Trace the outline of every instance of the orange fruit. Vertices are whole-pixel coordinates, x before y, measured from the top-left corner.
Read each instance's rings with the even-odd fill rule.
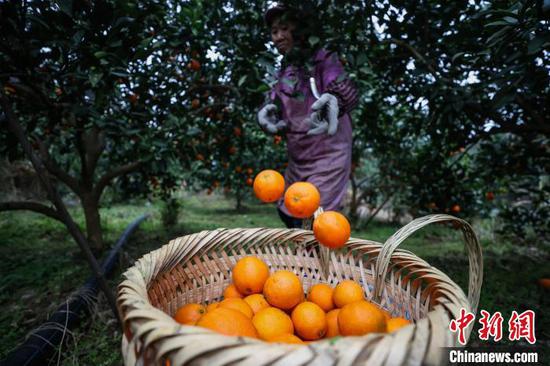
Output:
[[[326,314],[327,322],[327,332],[325,336],[327,338],[335,337],[336,336],[340,335],[340,333],[338,325],[338,315],[341,309],[333,309]]]
[[[289,333],[284,333],[286,334],[281,334],[277,336],[270,338],[270,342],[288,343],[291,344],[306,344],[301,339],[293,334]]]
[[[462,210],[461,209],[460,205],[456,204],[452,206],[451,211],[454,213],[458,213]]]
[[[257,198],[264,202],[268,203],[277,201],[283,194],[285,185],[284,178],[280,173],[274,170],[264,170],[255,176],[253,185],[253,189],[255,194]]]
[[[194,109],[195,109],[199,108],[200,104],[200,100],[198,99],[193,99],[191,103],[191,107]]]
[[[223,293],[224,298],[243,298],[243,296],[237,289],[234,284],[230,284],[224,291],[224,295]]]
[[[269,304],[266,300],[265,297],[261,294],[253,294],[244,298],[244,300],[250,307],[253,311],[254,314],[256,314],[261,310],[271,306]]]
[[[194,71],[199,71],[201,67],[201,66],[200,62],[195,59],[191,59],[191,60],[188,65],[188,69],[189,68]]]
[[[362,288],[357,282],[350,280],[344,280],[337,285],[334,290],[333,296],[333,300],[336,307],[341,308],[347,304],[362,300],[364,299],[364,293]]]
[[[392,318],[387,321],[386,324],[386,331],[389,333],[408,325],[412,323],[408,320],[404,318],[400,317],[395,317],[397,318]]]
[[[289,187],[285,193],[284,198],[284,202],[285,206],[291,215],[297,218],[310,218],[320,205],[320,194],[317,188],[312,183],[306,182],[296,182]]]
[[[295,328],[296,333],[302,338],[306,340],[316,340],[321,338],[327,333],[327,324],[326,315],[322,308],[313,302],[306,301],[298,305],[292,312],[291,318]]]
[[[233,282],[240,294],[247,295],[263,292],[264,284],[269,276],[269,268],[262,260],[256,257],[248,256],[239,260],[233,268],[232,275]]]
[[[242,299],[240,298],[227,298],[220,302],[218,308],[228,308],[233,309],[239,311],[249,318],[251,319],[253,317],[254,313],[250,306]]]
[[[294,334],[294,329],[293,322],[289,316],[281,310],[273,307],[269,307],[259,311],[252,319],[252,322],[258,333],[260,338],[265,340],[269,340],[276,336],[287,333]]]
[[[538,284],[542,287],[546,289],[550,289],[550,278],[541,278],[538,280]]]
[[[303,287],[298,277],[292,272],[285,270],[279,270],[270,276],[265,283],[263,293],[268,303],[271,305],[285,310],[290,309],[297,305],[303,297]]]
[[[215,302],[208,304],[206,307],[206,311],[208,312],[213,310],[219,306],[219,302]]]
[[[307,298],[307,300],[316,304],[322,308],[326,313],[334,308],[333,295],[333,288],[327,284],[320,283],[312,286],[309,291]]]
[[[251,186],[253,185],[253,181],[252,178],[248,177],[250,178],[247,178],[245,182],[247,184],[245,185]]]
[[[350,237],[351,229],[349,222],[345,216],[338,212],[334,211],[325,211],[316,218],[313,223],[313,230],[315,238],[323,245],[332,249],[340,248],[345,245],[349,238]]]
[[[341,334],[345,336],[355,336],[367,334],[373,332],[386,332],[386,321],[382,311],[379,307],[369,302],[362,300],[345,305],[340,311],[338,315],[338,324]]]
[[[240,336],[258,338],[258,334],[251,320],[239,311],[232,309],[222,307],[218,307],[212,311],[207,313],[197,322],[196,326],[204,327],[225,335],[234,336]]]
[[[179,308],[175,314],[174,318],[178,323],[188,325],[193,325],[206,313],[206,309],[203,305],[196,303],[189,303]]]

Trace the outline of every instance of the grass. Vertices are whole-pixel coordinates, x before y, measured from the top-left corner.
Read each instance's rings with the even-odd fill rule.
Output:
[[[76,245],[61,224],[43,216],[27,212],[0,213],[0,328],[0,359],[21,342],[27,333],[47,319],[48,315],[58,307],[72,291],[79,287],[89,275],[89,270]],[[176,225],[167,230],[161,226],[161,204],[141,201],[104,208],[101,212],[106,244],[113,245],[128,224],[144,212],[153,214],[140,227],[125,248],[122,264],[109,282],[114,289],[120,281],[120,276],[124,269],[144,254],[159,247],[175,237],[194,232],[222,227],[283,227],[273,206],[247,202],[245,212],[235,212],[233,202],[220,196],[193,196],[183,194],[180,198],[182,204],[181,213]],[[490,312],[501,311],[506,322],[512,310],[532,309],[536,313],[537,339],[548,347],[550,319],[548,315],[548,293],[543,294],[535,282],[538,278],[550,276],[547,266],[549,254],[529,248],[516,247],[513,243],[495,240],[486,228],[484,222],[477,222],[473,225],[480,234],[484,255],[485,274],[481,296],[480,308]],[[62,365],[117,365],[121,363],[120,346],[120,332],[105,301],[101,297],[95,315],[76,329],[62,349]],[[447,274],[461,286],[467,288],[468,263],[459,233],[451,228],[430,226],[416,233],[402,244],[402,248],[410,250]],[[353,236],[383,242],[400,227],[391,224],[373,223],[365,230],[353,232]],[[73,208],[72,213],[79,224],[84,222],[79,210]],[[478,338],[474,332],[472,338],[475,343]]]

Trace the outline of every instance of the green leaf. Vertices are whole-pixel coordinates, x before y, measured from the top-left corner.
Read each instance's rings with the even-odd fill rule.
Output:
[[[464,52],[460,52],[456,54],[452,57],[451,61],[453,62],[458,58],[464,55],[466,53]]]
[[[310,36],[308,39],[308,41],[311,46],[315,46],[320,40],[319,37],[315,36]]]
[[[534,54],[538,52],[544,48],[543,45],[545,44],[546,40],[544,36],[542,35],[538,35],[528,43],[528,53],[529,55]]]
[[[72,12],[73,4],[72,0],[58,0],[57,3],[61,11],[65,13],[67,15],[72,17]]]
[[[106,57],[109,54],[106,52],[102,51],[98,51],[94,53],[94,56],[99,59]]]
[[[258,92],[266,92],[270,90],[270,87],[266,84],[262,84],[255,90]]]
[[[498,26],[504,25],[508,25],[509,23],[505,21],[501,20],[497,21],[496,21],[486,24],[485,27]]]
[[[513,17],[507,16],[503,18],[507,23],[513,25],[518,23],[518,19]]]
[[[191,126],[187,131],[187,135],[191,136],[195,136],[200,134],[202,131],[202,130],[194,126]]]
[[[237,86],[238,84],[238,87],[242,86],[242,85],[246,80],[247,79],[247,75],[243,75],[239,80]]]
[[[92,86],[93,87],[97,86],[97,85],[100,81],[102,79],[103,75],[102,73],[92,73],[94,72],[90,73],[89,78],[90,83]]]

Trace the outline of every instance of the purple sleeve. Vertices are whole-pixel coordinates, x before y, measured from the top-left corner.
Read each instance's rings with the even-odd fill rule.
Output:
[[[338,100],[338,103],[341,115],[348,113],[358,104],[358,91],[354,84],[347,76],[345,70],[336,53],[329,53],[326,51],[320,51],[317,58],[320,62],[320,74],[322,82],[322,89],[323,93],[329,93],[335,95]]]

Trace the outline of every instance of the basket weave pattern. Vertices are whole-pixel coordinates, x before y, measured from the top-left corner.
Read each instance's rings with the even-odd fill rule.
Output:
[[[234,363],[241,365],[365,364],[372,365],[399,365],[442,364],[445,353],[441,347],[458,346],[456,336],[448,331],[449,320],[458,316],[461,308],[475,313],[477,309],[483,273],[481,248],[474,232],[467,222],[448,215],[430,215],[413,221],[398,231],[383,244],[367,240],[350,238],[343,250],[331,251],[320,248],[311,231],[296,229],[221,229],[201,232],[178,238],[139,259],[124,275],[125,281],[119,285],[118,305],[124,327],[122,351],[126,365],[164,365],[164,359],[170,359],[171,365],[192,364],[222,365]],[[360,337],[343,337],[311,343],[307,346],[268,343],[254,339],[224,336],[202,328],[177,324],[171,317],[179,307],[188,302],[220,301],[224,289],[231,281],[231,269],[238,260],[246,255],[254,255],[264,260],[272,271],[284,269],[294,272],[301,278],[305,292],[316,283],[327,283],[333,286],[345,279],[353,279],[363,286],[366,298],[379,304],[395,316],[403,316],[415,322],[391,334],[371,334]],[[435,222],[454,222],[460,226],[469,258],[470,272],[468,296],[446,275],[409,251],[398,249],[398,245],[418,229]],[[465,332],[468,338],[472,327]]]

